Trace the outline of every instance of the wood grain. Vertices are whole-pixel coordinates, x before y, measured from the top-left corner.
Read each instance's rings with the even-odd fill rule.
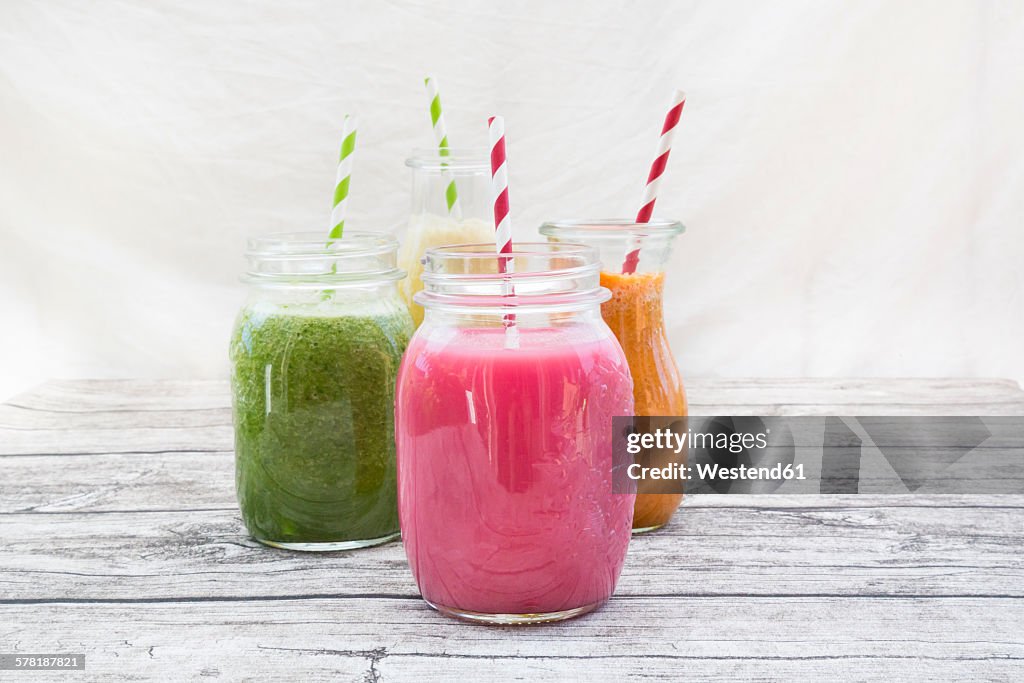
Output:
[[[738,677],[790,677],[856,679],[886,675],[897,678],[1000,677],[1020,668],[1024,653],[1019,631],[1024,603],[1008,599],[760,598],[615,597],[600,611],[572,622],[527,628],[473,626],[442,618],[417,599],[389,597],[320,598],[300,600],[240,600],[175,603],[148,602],[38,605],[29,610],[0,604],[0,620],[19,619],[14,645],[65,651],[86,651],[90,677],[116,678],[128,671],[142,677],[159,678],[172,672],[177,680],[204,677],[238,678],[237,672],[256,672],[280,680],[374,680],[451,680],[455,675],[477,680],[528,678],[619,680],[622,676],[734,680]]]
[[[638,537],[633,543],[617,592],[628,595],[830,595],[837,596],[1024,595],[1023,508],[982,506],[959,508],[954,516],[945,508],[927,507],[761,508],[684,508],[670,527],[659,533]],[[185,512],[63,513],[45,515],[46,539],[40,539],[41,517],[38,513],[3,516],[5,549],[0,558],[0,599],[62,600],[71,596],[84,600],[118,600],[143,595],[150,599],[194,599],[213,597],[389,594],[417,595],[400,544],[351,553],[334,553],[317,558],[263,547],[247,539],[235,509]]]
[[[230,398],[226,381],[178,381],[82,380],[49,382],[0,406],[0,455],[136,453],[154,454],[232,449]],[[687,383],[692,414],[777,415],[1024,415],[1024,394],[1014,382],[1004,380],[904,379],[900,380],[770,379],[746,380],[695,380]]]
[[[671,527],[634,540],[616,595],[603,610],[572,622],[524,629],[469,626],[439,616],[421,602],[399,544],[353,553],[310,555],[264,548],[247,539],[235,508],[229,396],[224,381],[53,381],[0,407],[0,652],[86,652],[89,680],[245,679],[368,680],[537,679],[575,680],[698,679],[1016,680],[1024,674],[1024,496],[691,496]],[[1024,415],[1024,391],[1005,380],[761,380],[693,380],[687,384],[694,414]],[[32,680],[67,680],[64,674],[32,673]]]

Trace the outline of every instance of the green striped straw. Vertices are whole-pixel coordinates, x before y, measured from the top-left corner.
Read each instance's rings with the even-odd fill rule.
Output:
[[[449,144],[446,131],[437,81],[432,77],[428,77],[424,79],[428,98],[431,121],[440,156],[445,157],[449,156]],[[449,215],[461,219],[461,208],[459,203],[456,183],[454,177],[446,169],[446,165],[442,164],[442,179],[445,183],[445,197]]]
[[[329,235],[330,240],[340,239],[343,235],[352,167],[356,141],[357,120],[354,116],[346,115],[344,120],[342,140],[337,170],[331,218],[331,229]]]

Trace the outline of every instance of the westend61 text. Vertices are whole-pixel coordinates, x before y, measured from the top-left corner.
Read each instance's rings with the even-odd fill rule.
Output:
[[[804,465],[778,464],[772,467],[751,467],[744,465],[733,467],[723,467],[717,464],[698,463],[692,467],[675,463],[661,467],[644,467],[636,462],[627,468],[627,476],[634,481],[649,480],[665,480],[688,481],[693,479],[695,473],[697,479],[706,481],[715,480],[766,480],[770,481],[805,480]]]

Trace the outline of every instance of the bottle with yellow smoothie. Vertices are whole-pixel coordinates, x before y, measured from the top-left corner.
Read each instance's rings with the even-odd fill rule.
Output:
[[[687,416],[687,401],[682,381],[665,329],[663,311],[665,265],[673,241],[685,228],[675,220],[638,223],[627,220],[602,220],[546,222],[539,231],[551,241],[581,243],[598,248],[601,265],[600,284],[611,291],[613,297],[602,305],[602,316],[617,338],[625,353],[634,383],[634,407],[636,416]],[[672,485],[658,480],[638,481],[632,533],[651,531],[667,524],[684,498],[682,493],[668,491]],[[640,258],[630,272],[623,272],[626,256],[631,253]]]
[[[429,150],[415,150],[405,164],[412,169],[412,200],[409,221],[398,255],[399,268],[407,272],[409,276],[401,282],[401,293],[408,306],[415,325],[419,325],[423,319],[423,308],[412,299],[423,287],[421,280],[422,268],[421,259],[428,248],[460,244],[494,242],[494,234],[489,161],[486,150],[433,149]]]

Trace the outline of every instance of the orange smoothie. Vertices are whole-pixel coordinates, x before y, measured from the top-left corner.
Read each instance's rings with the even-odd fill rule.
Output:
[[[601,285],[612,291],[612,298],[602,305],[602,316],[617,338],[625,353],[634,383],[635,414],[639,416],[686,416],[687,406],[682,380],[668,342],[663,316],[663,298],[664,272],[619,273],[601,272]],[[634,531],[655,529],[667,523],[681,502],[684,494],[659,492],[660,480],[639,481],[633,524]]]

